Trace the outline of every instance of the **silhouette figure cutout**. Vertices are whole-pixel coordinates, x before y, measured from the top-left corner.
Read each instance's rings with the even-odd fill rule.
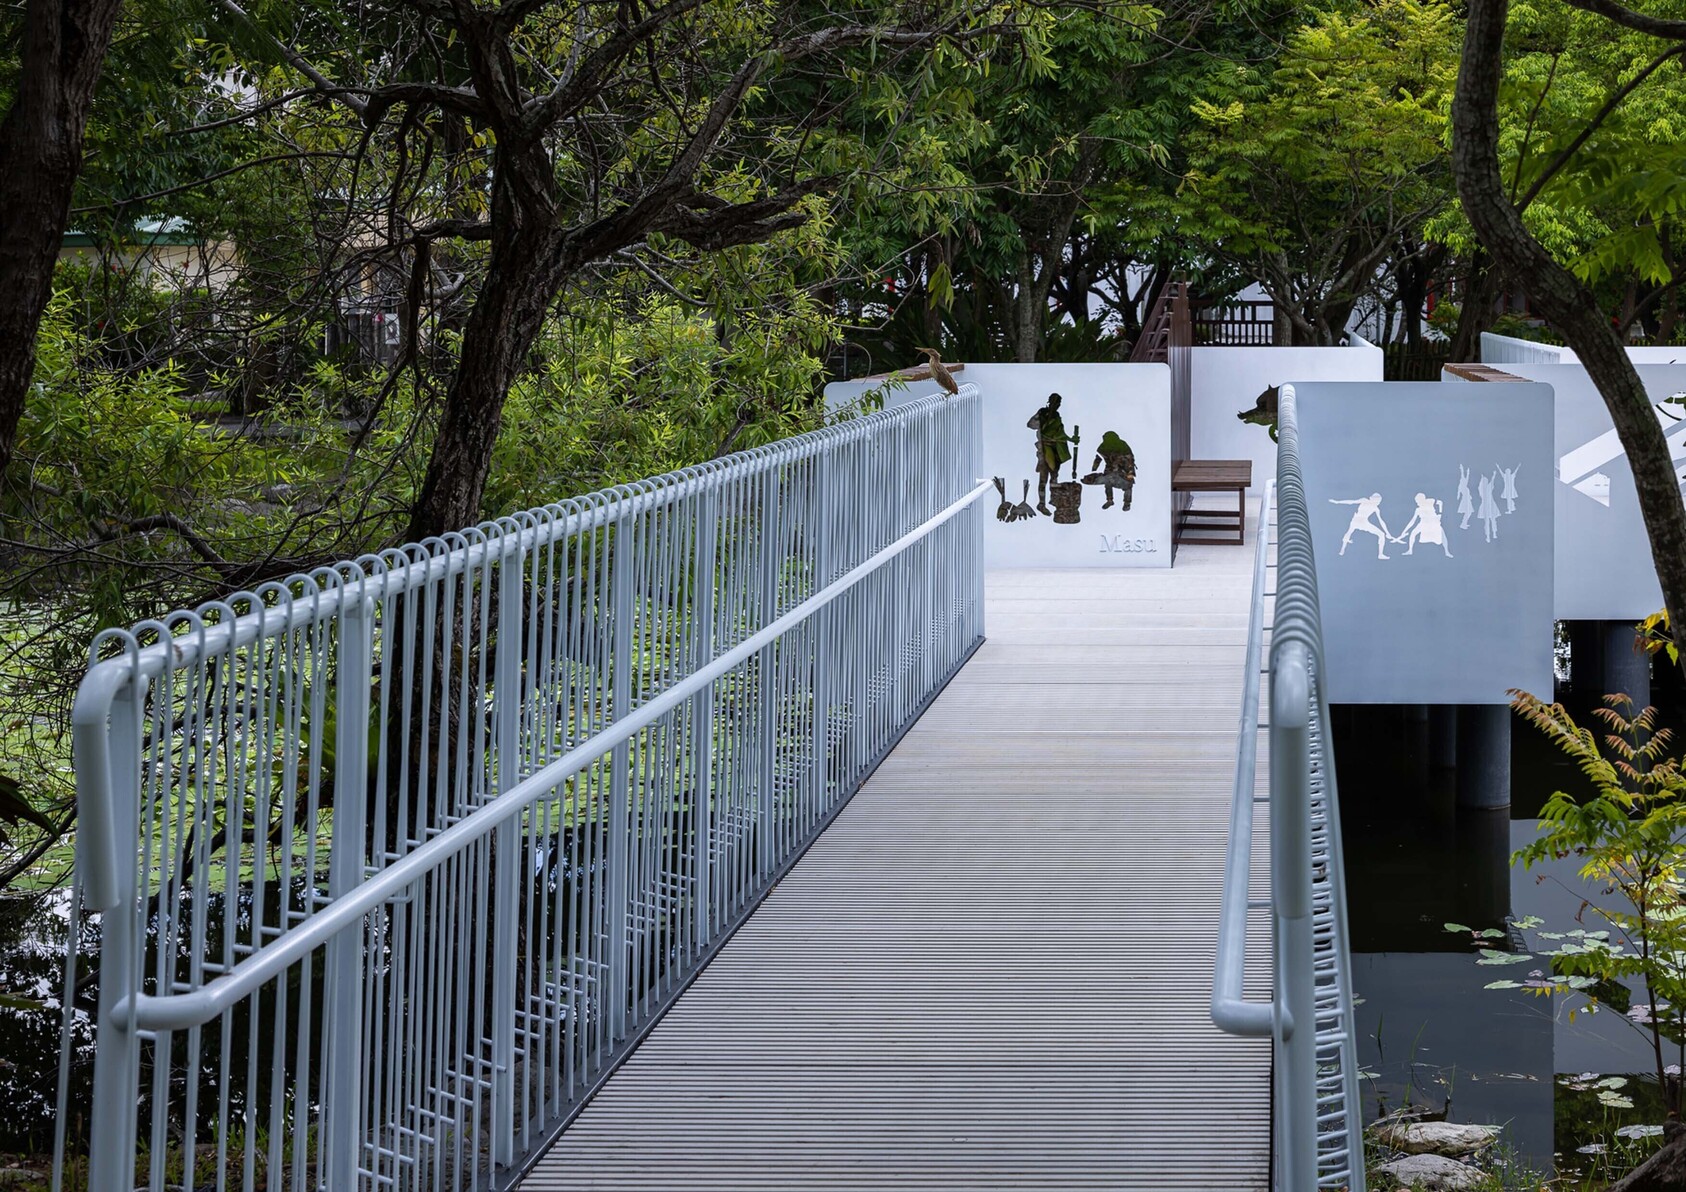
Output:
[[[1403,542],[1407,544],[1406,556],[1413,554],[1415,545],[1419,542],[1441,545],[1447,558],[1452,558],[1442,524],[1443,503],[1418,491],[1415,495],[1416,508],[1414,515],[1401,532],[1401,536],[1391,539],[1397,543]]]
[[[1036,470],[1038,493],[1037,511],[1050,515],[1047,503],[1049,485],[1058,483],[1058,474],[1062,465],[1072,459],[1072,436],[1067,434],[1059,411],[1062,400],[1060,393],[1051,393],[1045,405],[1036,411],[1027,422],[1027,428],[1036,431]]]
[[[1122,511],[1130,511],[1136,474],[1136,458],[1129,444],[1113,430],[1104,433],[1091,465],[1092,471],[1081,479],[1083,484],[1103,486],[1106,499],[1102,509],[1114,506],[1114,488],[1122,495]]]
[[[1478,481],[1478,489],[1480,500],[1478,515],[1484,524],[1485,541],[1490,542],[1497,536],[1497,523],[1500,513],[1494,494],[1495,478],[1483,474]]]
[[[1503,478],[1502,490],[1499,494],[1500,499],[1506,502],[1506,513],[1515,513],[1517,493],[1515,486],[1515,477],[1521,465],[1506,470],[1502,465],[1495,465],[1498,470],[1497,475]]]
[[[1374,535],[1378,540],[1378,559],[1390,558],[1385,553],[1385,546],[1391,536],[1380,513],[1381,495],[1373,492],[1369,497],[1349,500],[1330,499],[1332,504],[1357,506],[1341,543],[1339,554],[1343,556],[1355,532],[1364,532]]]
[[[1470,472],[1466,467],[1460,464],[1459,469],[1460,474],[1457,491],[1457,501],[1456,510],[1462,517],[1459,528],[1465,530],[1469,529],[1469,522],[1475,508],[1469,487]]]

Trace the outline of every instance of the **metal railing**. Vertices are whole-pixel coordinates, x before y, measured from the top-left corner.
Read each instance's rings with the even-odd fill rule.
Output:
[[[507,1187],[541,1151],[824,826],[982,638],[982,547],[979,397],[969,385],[953,400],[928,399],[708,464],[309,573],[98,638],[74,710],[80,900],[100,914],[99,1001],[89,1155],[66,1166],[62,1128],[55,1181],[96,1188],[391,1189]]]
[[[1273,1188],[1280,1192],[1327,1188],[1363,1192],[1365,1183],[1361,1113],[1353,1020],[1343,855],[1327,701],[1320,679],[1323,657],[1316,571],[1299,456],[1294,386],[1281,386],[1277,478],[1266,490],[1260,517],[1234,792],[1212,1003],[1213,1022],[1228,1033],[1273,1039]],[[1270,899],[1259,907],[1271,912],[1274,962],[1272,1001],[1251,1003],[1243,995],[1255,802],[1267,802],[1270,828]],[[1255,795],[1261,672],[1269,673],[1269,800]],[[1267,661],[1264,638],[1273,506],[1275,515],[1276,579]]]

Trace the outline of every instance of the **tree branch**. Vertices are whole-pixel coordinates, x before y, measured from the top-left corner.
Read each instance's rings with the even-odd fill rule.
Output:
[[[97,535],[92,542],[96,545],[111,542],[126,536],[146,534],[160,530],[170,530],[183,540],[202,560],[220,572],[227,573],[243,569],[243,565],[229,562],[184,519],[173,513],[162,513],[120,520],[115,526]]]
[[[368,99],[359,114],[366,125],[375,122],[389,109],[399,103],[431,106],[479,119],[488,118],[489,111],[479,95],[471,89],[434,83],[407,82],[390,84],[365,91]],[[337,88],[341,94],[363,91],[359,88]]]
[[[521,116],[523,127],[529,136],[536,134],[589,102],[599,91],[604,78],[642,42],[656,34],[671,21],[702,6],[708,0],[672,0],[633,24],[623,24],[617,32],[580,60],[573,71],[567,72],[551,91],[525,104]],[[499,12],[493,28],[506,31],[532,8],[517,1]],[[504,12],[514,10],[515,16],[505,24]]]
[[[144,203],[193,189],[258,166],[290,161],[314,159],[341,159],[353,156],[342,151],[324,150],[320,151],[303,151],[265,156],[242,161],[230,167],[192,181],[143,195],[127,196],[111,203],[73,208],[72,215],[104,210],[113,205],[131,205]]]
[[[360,117],[365,117],[366,103],[350,96],[304,57],[272,34],[233,0],[212,0],[216,5],[247,24],[269,42],[294,69],[314,83],[319,91],[334,95]]]
[[[670,235],[704,251],[716,251],[723,248],[763,240],[779,231],[799,225],[806,217],[791,213],[791,209],[805,197],[823,190],[835,181],[829,178],[812,178],[758,200],[735,204],[724,203],[713,196],[699,195],[680,201],[649,225],[649,231]]]
[[[1668,49],[1661,53],[1636,76],[1610,96],[1597,114],[1555,158],[1537,178],[1516,205],[1518,211],[1526,210],[1543,189],[1615,111],[1624,100],[1669,59],[1686,54],[1686,43]]]
[[[1686,20],[1680,20],[1651,17],[1634,11],[1611,0],[1565,0],[1571,6],[1603,16],[1615,23],[1638,32],[1672,40],[1686,40]]]
[[[448,218],[417,226],[414,230],[415,237],[429,241],[440,239],[455,239],[467,241],[489,241],[492,237],[493,225],[487,220],[463,218]]]

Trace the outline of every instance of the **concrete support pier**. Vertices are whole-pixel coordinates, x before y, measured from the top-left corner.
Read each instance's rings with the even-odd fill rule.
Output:
[[[1457,738],[1458,710],[1457,705],[1432,705],[1429,710],[1429,759],[1431,770],[1449,770],[1456,766],[1458,757]]]
[[[1506,809],[1467,811],[1457,818],[1457,854],[1464,886],[1469,896],[1469,911],[1473,922],[1501,924],[1511,915],[1511,867],[1510,816]]]
[[[1650,702],[1650,656],[1635,650],[1635,632],[1632,624],[1624,621],[1605,621],[1599,623],[1600,669],[1600,694],[1622,693],[1631,697],[1637,706],[1644,707]]]
[[[1511,799],[1511,771],[1510,758],[1511,712],[1507,705],[1459,705],[1456,726],[1457,748],[1456,795],[1458,808],[1488,810],[1507,807]]]

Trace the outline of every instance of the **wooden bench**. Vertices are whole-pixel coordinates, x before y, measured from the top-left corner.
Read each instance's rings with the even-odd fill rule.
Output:
[[[1185,460],[1176,464],[1173,471],[1172,493],[1235,492],[1236,509],[1185,509],[1178,514],[1174,535],[1175,544],[1243,545],[1245,541],[1245,497],[1252,478],[1251,460]],[[1222,531],[1225,536],[1215,537],[1208,535]],[[1190,531],[1208,536],[1190,537]],[[1234,537],[1227,536],[1231,529]]]

